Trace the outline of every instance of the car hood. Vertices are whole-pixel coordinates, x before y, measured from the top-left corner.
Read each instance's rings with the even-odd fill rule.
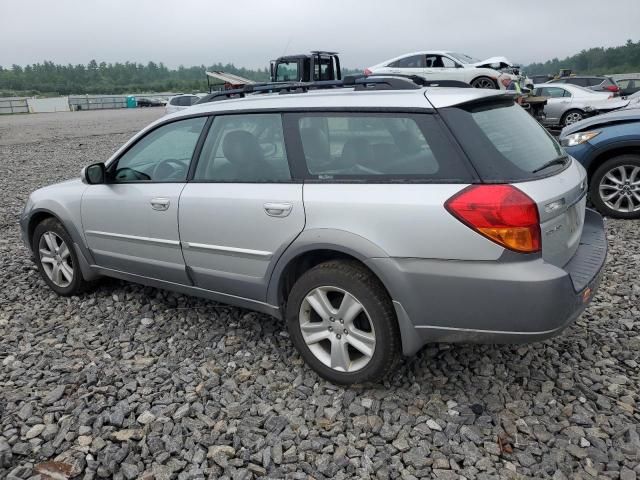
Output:
[[[564,128],[561,133],[560,138],[562,138],[573,133],[596,127],[615,123],[631,121],[640,121],[640,104],[634,104],[632,108],[624,108],[585,119]]]
[[[472,64],[470,64],[480,68],[493,68],[491,64],[500,64],[499,68],[508,68],[517,67],[517,65],[513,63],[505,57],[501,56],[494,56]]]

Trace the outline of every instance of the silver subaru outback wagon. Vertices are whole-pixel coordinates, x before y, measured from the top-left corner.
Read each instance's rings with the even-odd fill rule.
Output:
[[[256,93],[239,98],[205,98],[203,103],[158,120],[138,133],[105,162],[87,166],[78,179],[39,189],[30,196],[21,219],[22,234],[47,285],[60,295],[77,295],[103,275],[202,297],[263,312],[286,321],[292,341],[308,364],[322,376],[340,385],[378,380],[390,371],[399,355],[412,355],[427,342],[517,343],[539,340],[558,334],[582,312],[597,287],[607,251],[602,217],[586,207],[586,173],[532,117],[501,92],[462,88],[420,87],[410,79],[371,78],[333,89],[296,88],[286,94]]]

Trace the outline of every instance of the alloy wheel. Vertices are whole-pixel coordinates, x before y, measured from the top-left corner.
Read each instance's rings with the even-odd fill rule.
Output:
[[[605,205],[609,208],[615,211],[624,213],[640,211],[640,166],[630,165],[621,165],[613,168],[606,173],[600,181],[599,188],[599,195]]]
[[[493,81],[487,78],[482,78],[475,80],[472,84],[473,87],[478,88],[491,89],[495,89],[495,85]]]
[[[69,248],[62,238],[52,231],[47,231],[40,237],[39,244],[39,257],[44,271],[47,276],[56,286],[64,288],[70,285],[73,280],[74,274],[73,262]]]
[[[577,112],[572,112],[568,114],[567,114],[565,118],[565,126],[567,126],[575,123],[582,120],[583,119],[583,115],[581,113]]]
[[[335,370],[343,372],[354,372],[366,367],[375,352],[376,338],[374,327],[368,313],[360,301],[350,293],[337,287],[329,286],[323,286],[312,289],[304,298],[299,313],[300,330],[304,341],[315,357],[325,365]]]

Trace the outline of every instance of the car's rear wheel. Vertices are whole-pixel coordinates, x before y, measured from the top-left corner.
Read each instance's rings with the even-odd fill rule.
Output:
[[[399,354],[400,340],[396,318],[391,299],[379,280],[361,265],[354,261],[330,261],[318,265],[304,273],[294,285],[288,299],[286,313],[288,328],[294,344],[308,364],[321,376],[336,384],[349,384],[379,381],[391,370]]]
[[[604,215],[616,218],[635,219],[640,218],[640,155],[621,155],[605,162],[593,174],[590,185],[590,198],[595,207]]]
[[[472,81],[470,85],[475,88],[492,89],[498,89],[497,83],[492,79],[488,77],[478,77]]]
[[[575,110],[575,109],[566,112],[563,116],[561,120],[561,125],[564,127],[575,123],[582,120],[584,117],[584,113],[580,110]]]
[[[72,239],[59,221],[53,218],[48,218],[36,226],[32,240],[32,247],[38,268],[43,279],[53,291],[62,296],[76,295],[86,290],[89,285],[84,279],[80,270],[78,258],[74,250]]]

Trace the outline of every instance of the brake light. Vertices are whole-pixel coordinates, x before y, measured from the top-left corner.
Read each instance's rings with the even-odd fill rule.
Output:
[[[604,88],[609,91],[614,92],[614,93],[619,91],[619,87],[615,85],[608,85],[604,87]]]
[[[366,68],[365,67],[364,74],[366,76],[372,75],[373,72],[370,69]]]
[[[445,209],[460,221],[472,229],[491,240],[511,250],[524,253],[533,253],[541,250],[541,237],[539,216],[537,206],[533,200],[520,190],[510,185],[471,185],[455,195],[445,202]]]

